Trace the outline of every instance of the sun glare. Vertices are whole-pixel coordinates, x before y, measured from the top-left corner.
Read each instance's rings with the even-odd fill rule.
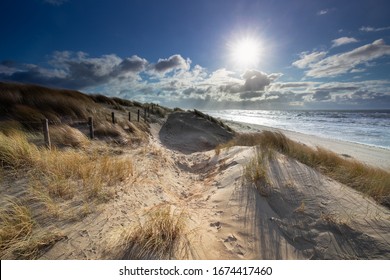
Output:
[[[231,46],[231,52],[233,62],[236,66],[243,67],[251,67],[256,66],[259,62],[261,52],[260,47],[259,41],[253,38],[245,38],[240,40]]]

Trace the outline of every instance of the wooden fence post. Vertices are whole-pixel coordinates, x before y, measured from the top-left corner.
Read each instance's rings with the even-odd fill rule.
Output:
[[[129,122],[131,122],[131,112],[129,112],[128,117]]]
[[[51,147],[50,137],[49,132],[48,119],[42,119],[43,130],[45,146],[50,149]]]
[[[138,109],[137,120],[139,123],[140,119],[140,110]]]
[[[93,117],[89,117],[88,119],[88,123],[90,135],[90,139],[94,139],[94,132],[93,121]]]
[[[112,124],[115,124],[115,114],[113,111],[111,114],[112,120]]]

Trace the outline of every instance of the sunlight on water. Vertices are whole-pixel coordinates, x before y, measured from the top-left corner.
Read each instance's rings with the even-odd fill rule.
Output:
[[[309,134],[329,138],[353,142],[390,149],[390,110],[376,111],[278,111],[256,110],[223,110],[221,111],[207,111],[206,113],[223,119],[267,126]]]

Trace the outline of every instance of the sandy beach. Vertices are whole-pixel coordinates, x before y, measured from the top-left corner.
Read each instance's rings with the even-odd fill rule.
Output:
[[[132,180],[122,185],[113,200],[102,206],[98,212],[69,227],[63,226],[67,238],[56,243],[42,258],[47,259],[116,259],[123,255],[124,242],[122,234],[143,221],[147,213],[163,205],[170,205],[173,214],[186,212],[186,224],[185,231],[186,249],[175,256],[180,259],[390,259],[390,210],[357,191],[335,181],[315,170],[295,160],[278,153],[267,164],[268,183],[266,193],[260,193],[257,189],[243,181],[243,170],[255,153],[255,147],[234,147],[222,150],[218,154],[210,147],[232,135],[209,121],[195,116],[191,113],[173,113],[164,124],[151,123],[151,133],[149,146],[130,155],[138,162]],[[388,152],[368,147],[319,138],[291,132],[284,132],[293,139],[312,146],[320,145],[370,164],[386,168],[390,165]],[[236,123],[228,123],[235,129],[241,131],[255,131],[269,128]]]
[[[390,150],[382,148],[333,139],[322,138],[322,137],[286,130],[266,126],[244,123],[229,121],[224,121],[237,131],[242,132],[257,132],[266,130],[271,131],[276,131],[281,132],[291,139],[298,142],[305,144],[312,147],[322,147],[332,151],[345,157],[350,157],[373,166],[382,168],[386,170],[390,170]]]

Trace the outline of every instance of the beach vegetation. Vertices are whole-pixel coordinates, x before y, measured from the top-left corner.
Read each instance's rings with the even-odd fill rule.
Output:
[[[350,158],[343,157],[331,151],[319,147],[313,148],[301,143],[299,143],[288,138],[283,134],[279,132],[264,131],[259,133],[249,133],[236,135],[230,142],[226,143],[222,146],[227,148],[233,146],[256,146],[265,147],[281,153],[293,158],[317,170],[327,176],[337,181],[355,189],[372,198],[381,204],[390,207],[390,172],[384,170],[380,168],[376,168]]]
[[[64,140],[69,146],[63,149],[54,146],[50,149],[42,148],[28,140],[33,136],[23,131],[11,130],[6,134],[0,131],[0,163],[3,184],[16,185],[2,190],[2,194],[0,210],[0,258],[38,258],[40,248],[46,248],[45,244],[51,244],[60,236],[48,225],[55,224],[60,218],[69,217],[73,218],[82,217],[89,212],[84,211],[86,204],[93,204],[106,202],[112,198],[114,194],[115,186],[123,182],[133,174],[133,163],[131,158],[110,152],[109,148],[104,149],[104,142],[100,145],[94,145],[87,139],[67,127],[59,127],[55,134],[55,141]]]
[[[250,184],[254,186],[262,196],[269,196],[270,192],[270,182],[267,175],[267,162],[269,155],[266,150],[261,149],[260,147],[256,147],[255,156],[249,160],[249,162],[244,166],[243,177],[244,183]]]
[[[188,244],[187,223],[188,217],[185,211],[176,210],[171,206],[167,204],[163,204],[155,207],[146,213],[143,222],[139,221],[137,225],[126,230],[120,235],[120,244],[115,246],[120,248],[119,259],[174,259],[179,256],[183,257],[188,249]]]
[[[49,230],[43,230],[33,217],[33,215],[29,207],[25,206],[23,201],[21,201],[15,198],[6,197],[3,201],[3,205],[0,209],[0,222],[1,226],[0,231],[0,259],[34,259],[40,256],[42,252],[49,248],[57,242],[65,237],[59,230],[52,228]]]

